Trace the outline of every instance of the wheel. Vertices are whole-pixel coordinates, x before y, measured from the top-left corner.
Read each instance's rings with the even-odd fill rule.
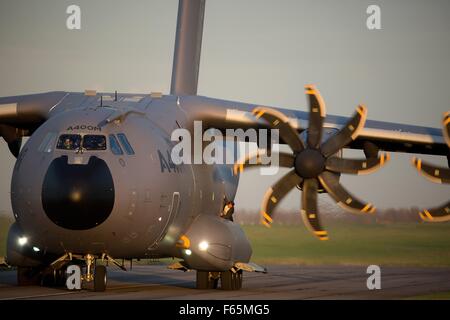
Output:
[[[237,290],[241,289],[243,277],[242,270],[237,271],[236,273],[229,270],[227,271],[221,273],[221,288],[224,290]]]
[[[65,268],[61,268],[59,269],[47,269],[42,275],[41,280],[41,284],[42,286],[51,287],[64,287],[66,284],[66,279]]]
[[[218,277],[215,276],[214,273],[206,271],[197,271],[196,284],[196,288],[199,289],[216,289],[218,285]]]
[[[106,290],[107,278],[107,274],[106,267],[107,266],[99,265],[95,267],[94,282],[94,291],[98,292],[102,292]]]
[[[42,277],[40,268],[26,267],[18,267],[17,270],[17,282],[19,286],[27,286],[40,285],[41,283]]]
[[[240,290],[242,288],[243,276],[243,272],[244,271],[240,270],[235,273],[234,274],[234,290]]]

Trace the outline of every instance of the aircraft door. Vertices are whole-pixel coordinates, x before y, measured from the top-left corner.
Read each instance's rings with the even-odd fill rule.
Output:
[[[169,207],[164,218],[164,214],[159,218],[163,220],[160,222],[163,223],[163,228],[161,228],[161,232],[156,241],[155,244],[159,243],[165,236],[168,231],[169,228],[172,223],[176,218],[178,214],[180,206],[180,193],[178,192],[173,192],[172,197],[172,199]]]

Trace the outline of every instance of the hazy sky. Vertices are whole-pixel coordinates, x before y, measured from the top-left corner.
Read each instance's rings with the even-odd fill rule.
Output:
[[[302,110],[307,110],[303,89],[304,84],[315,83],[323,93],[329,114],[350,115],[359,102],[368,105],[370,119],[440,127],[442,113],[450,109],[450,0],[401,0],[379,1],[347,0],[343,1],[257,0],[207,0],[199,89],[200,95]],[[42,0],[0,0],[0,96],[57,90],[80,91],[87,89],[126,92],[169,91],[178,0],[86,0],[82,1]],[[358,196],[375,203],[379,207],[425,206],[436,205],[449,200],[450,186],[435,185],[421,178],[410,164],[411,155],[394,155],[391,164],[374,175],[342,178],[343,183]],[[240,208],[258,208],[265,190],[277,177],[260,177],[256,171],[243,174],[236,201]],[[0,146],[0,209],[10,209],[9,187],[14,161],[2,140]],[[66,7],[71,4],[80,5],[82,12],[81,31],[66,30]],[[370,31],[366,28],[366,8],[371,4],[380,4],[382,30]],[[292,193],[282,205],[287,208],[299,208],[299,195]],[[447,163],[444,158],[432,158],[438,165]]]

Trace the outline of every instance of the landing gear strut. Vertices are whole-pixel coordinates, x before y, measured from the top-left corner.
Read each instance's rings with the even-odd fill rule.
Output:
[[[86,275],[82,276],[82,280],[89,282],[93,281],[94,287],[94,291],[98,292],[102,292],[106,290],[107,280],[107,273],[105,265],[96,265],[96,260],[94,256],[90,254],[85,255],[86,269]]]

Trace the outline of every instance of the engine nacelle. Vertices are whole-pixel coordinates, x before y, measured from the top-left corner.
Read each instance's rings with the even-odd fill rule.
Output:
[[[8,264],[12,266],[25,267],[34,267],[39,266],[43,264],[44,257],[44,253],[38,248],[32,245],[27,237],[23,232],[19,225],[15,222],[16,223],[12,224],[9,230],[7,240],[7,253],[6,260]]]

